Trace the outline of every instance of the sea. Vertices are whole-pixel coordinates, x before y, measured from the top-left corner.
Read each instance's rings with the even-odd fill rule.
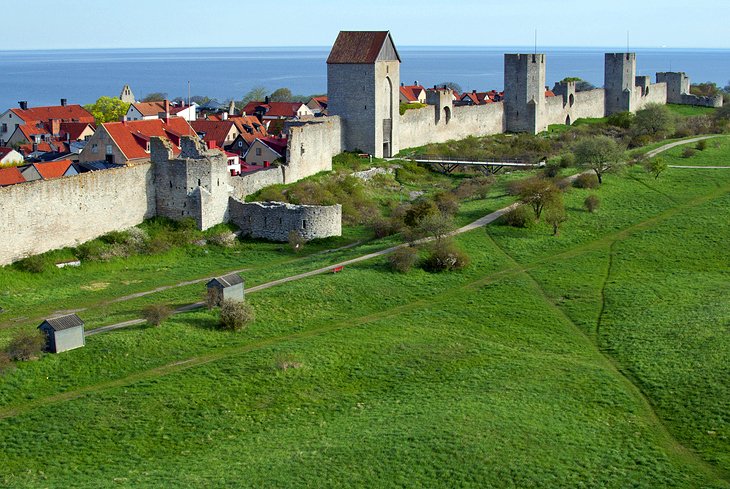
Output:
[[[254,87],[263,87],[270,91],[284,87],[299,95],[326,94],[326,61],[329,47],[275,48],[252,48],[103,49],[26,51],[0,51],[0,112],[17,105],[18,101],[28,101],[30,106],[58,105],[61,97],[78,104],[92,103],[100,96],[118,96],[124,84],[129,84],[138,99],[152,92],[166,93],[170,99],[188,96],[188,85],[191,95],[200,95],[223,101],[241,98]],[[503,86],[503,54],[509,52],[531,52],[530,49],[515,47],[405,47],[399,49],[402,60],[401,81],[407,84],[417,82],[427,87],[446,82],[456,82],[465,91],[501,90]],[[646,48],[631,50],[637,52],[637,75],[652,75],[659,71],[685,71],[694,82],[712,81],[723,87],[730,83],[730,50]],[[619,48],[554,48],[539,49],[547,54],[547,79],[549,85],[566,77],[580,77],[599,87],[603,85],[603,53],[626,51]]]

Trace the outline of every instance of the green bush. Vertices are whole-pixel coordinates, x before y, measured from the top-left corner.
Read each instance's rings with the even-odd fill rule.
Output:
[[[683,150],[682,155],[683,158],[690,158],[696,155],[697,151],[696,149],[688,147]]]
[[[453,193],[449,192],[440,192],[434,195],[434,202],[441,213],[451,216],[455,215],[458,211],[460,206],[457,197]]]
[[[15,334],[5,349],[5,352],[10,359],[16,361],[27,361],[37,359],[40,355],[46,343],[46,338],[44,334],[37,330],[30,331],[21,331]]]
[[[504,225],[519,228],[528,228],[535,222],[534,213],[528,206],[522,204],[515,207],[503,215],[501,220]]]
[[[0,351],[0,376],[12,371],[15,367],[8,353],[4,351]]]
[[[168,305],[154,304],[145,307],[142,311],[142,317],[146,320],[148,325],[155,327],[159,326],[167,319],[171,316],[173,312]]]
[[[460,250],[451,242],[447,241],[438,242],[433,245],[429,254],[423,263],[424,270],[432,273],[436,273],[448,271],[460,270],[468,266],[469,262],[469,257],[464,252]]]
[[[234,331],[240,331],[255,320],[255,312],[252,306],[246,302],[242,302],[226,299],[221,302],[220,317],[220,324],[223,329]]]
[[[418,252],[416,248],[410,247],[402,247],[391,254],[388,259],[391,270],[401,273],[408,273],[418,260]]]
[[[411,205],[409,209],[406,211],[403,219],[405,224],[410,227],[416,227],[425,217],[439,213],[439,210],[436,204],[431,200],[424,199],[418,201]]]
[[[560,172],[561,167],[559,163],[548,163],[543,170],[543,176],[546,178],[554,178],[558,176]]]
[[[600,199],[596,194],[591,194],[585,198],[584,202],[584,206],[588,212],[593,213],[599,209],[600,203]]]
[[[582,173],[576,177],[573,182],[573,186],[577,188],[588,189],[593,189],[598,187],[599,185],[598,179],[595,174],[591,173]]]
[[[574,167],[576,163],[576,159],[574,153],[570,152],[571,153],[566,153],[561,156],[559,162],[560,169],[561,168],[567,168]]]
[[[42,273],[50,269],[51,265],[50,260],[46,256],[42,255],[30,255],[16,263],[16,267],[20,270],[25,272],[34,273]]]
[[[703,140],[705,139],[698,141],[695,147],[698,151],[704,151],[707,147],[707,140]]]
[[[619,127],[625,129],[629,129],[634,121],[634,114],[630,112],[621,112],[610,115],[606,120],[607,124],[612,126]]]

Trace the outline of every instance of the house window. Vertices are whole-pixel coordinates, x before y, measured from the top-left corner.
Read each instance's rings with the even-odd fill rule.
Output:
[[[97,144],[93,144],[91,147],[91,149],[92,153],[97,154],[98,152],[98,146]]]
[[[260,148],[256,148],[256,156],[261,156],[262,154],[262,149]]]
[[[241,141],[238,142],[238,147],[241,148],[243,147],[243,142]]]
[[[106,155],[112,155],[113,153],[113,149],[112,145],[106,145]]]
[[[150,151],[150,143],[148,142],[146,143],[146,147],[145,151],[149,153]]]
[[[8,130],[7,123],[3,123],[2,126],[2,132],[7,132]]]
[[[307,227],[307,222],[306,220],[302,220],[302,229],[306,229]]]

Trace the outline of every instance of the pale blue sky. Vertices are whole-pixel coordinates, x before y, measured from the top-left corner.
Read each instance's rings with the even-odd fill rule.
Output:
[[[524,46],[533,44],[534,30],[538,29],[539,44],[546,46],[583,46],[612,47],[625,46],[627,30],[631,32],[631,45],[638,47],[672,47],[730,48],[727,20],[728,0],[708,0],[695,4],[686,0],[602,0],[511,0],[489,1],[461,0],[274,0],[268,1],[226,0],[34,0],[31,9],[22,1],[5,1],[2,12],[4,19],[0,49],[171,47],[320,46],[330,45],[339,30],[391,30],[398,45],[432,45]]]

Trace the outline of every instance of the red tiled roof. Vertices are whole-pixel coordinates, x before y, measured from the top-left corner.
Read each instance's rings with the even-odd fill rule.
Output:
[[[388,31],[341,31],[338,36],[328,57],[327,64],[370,64],[376,61],[385,43],[390,35]],[[396,56],[400,59],[396,52]]]
[[[414,85],[410,86],[400,86],[400,93],[410,102],[418,102],[418,98],[421,91],[425,91],[425,87],[418,85]]]
[[[70,152],[68,147],[66,143],[62,141],[53,140],[42,142],[37,144],[35,148],[33,143],[24,144],[20,146],[20,152],[26,155],[30,154],[36,151],[43,153],[55,152],[62,153],[66,153]]]
[[[549,90],[546,89],[545,96],[548,97],[555,97],[555,95],[553,91]]]
[[[13,113],[27,124],[36,121],[47,121],[53,119],[58,119],[62,121],[72,121],[94,123],[94,117],[80,105],[68,105],[64,106],[54,106],[38,107],[26,109],[10,109]]]
[[[153,116],[157,116],[161,113],[165,113],[165,106],[164,102],[160,101],[161,102],[140,102],[132,104],[143,116],[149,117]]]
[[[272,117],[292,118],[297,116],[297,111],[303,104],[300,102],[271,102],[267,103],[254,101],[247,104],[243,110],[248,115],[253,115],[258,107],[262,107],[266,109],[265,116]]]
[[[264,138],[258,138],[263,142],[269,147],[280,155],[285,157],[286,153],[288,139],[284,138],[266,137]]]
[[[250,146],[256,138],[264,138],[268,136],[267,128],[254,116],[237,116],[229,119],[231,121],[235,124],[239,131],[241,136]],[[247,127],[251,129],[252,132],[248,132]]]
[[[91,124],[87,123],[73,122],[67,122],[65,123],[61,123],[60,127],[64,138],[67,133],[71,140],[78,140],[84,132]],[[95,128],[91,127],[92,131]]]
[[[4,158],[6,156],[12,151],[13,151],[13,148],[5,147],[0,147],[0,159]]]
[[[17,167],[11,167],[7,168],[0,168],[0,186],[4,186],[16,184],[25,182],[25,179],[22,175],[20,171]]]
[[[47,162],[39,163],[35,163],[34,166],[44,180],[62,177],[72,163],[72,160],[62,160],[60,161]]]
[[[231,120],[223,121],[201,120],[197,120],[190,123],[190,124],[197,133],[205,133],[204,141],[209,142],[215,142],[217,146],[222,147],[226,142],[231,129],[236,125]]]
[[[173,151],[175,155],[179,154],[179,140],[182,135],[196,136],[195,131],[185,119],[177,117],[171,117],[166,122],[161,119],[106,123],[102,125],[115,142],[124,155],[130,160],[148,158],[149,154],[146,150],[146,141],[153,137],[160,137],[170,140],[173,144]]]

